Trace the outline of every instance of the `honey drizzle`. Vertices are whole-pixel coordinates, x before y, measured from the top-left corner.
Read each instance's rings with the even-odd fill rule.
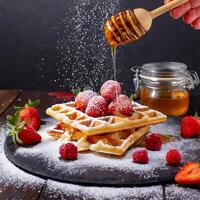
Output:
[[[111,47],[111,51],[113,64],[113,68],[114,80],[117,80],[117,74],[116,61],[116,47]]]

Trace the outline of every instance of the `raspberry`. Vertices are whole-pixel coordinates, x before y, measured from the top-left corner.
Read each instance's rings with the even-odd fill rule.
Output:
[[[95,96],[91,98],[87,106],[85,113],[90,116],[95,117],[99,117],[107,115],[108,106],[108,102],[107,101],[104,97],[100,96]]]
[[[132,155],[132,158],[133,162],[138,163],[144,164],[148,163],[149,159],[148,155],[148,151],[144,148],[140,148],[140,149],[134,151]]]
[[[175,165],[179,164],[182,158],[182,156],[180,152],[176,149],[171,149],[167,152],[166,156],[166,160],[169,165]]]
[[[77,149],[77,148],[74,144],[70,143],[65,143],[61,145],[59,149],[59,152],[62,158],[68,160],[73,160],[77,159],[78,154]]]
[[[93,96],[97,96],[96,92],[95,92],[91,90],[86,90],[82,92],[81,92],[76,96],[75,100],[75,104],[77,108],[78,109],[84,112],[87,106],[89,101]]]
[[[131,101],[126,95],[122,95],[122,94],[120,95],[111,102],[108,107],[108,113],[112,115],[120,115],[131,116],[133,111],[133,106]]]
[[[146,147],[148,150],[157,151],[161,149],[162,145],[162,141],[161,137],[159,133],[150,133],[145,137],[145,141]]]
[[[100,92],[101,96],[103,96],[106,100],[110,101],[108,100],[112,100],[115,99],[117,95],[121,94],[121,87],[119,82],[111,80],[109,80],[105,82],[101,87]]]

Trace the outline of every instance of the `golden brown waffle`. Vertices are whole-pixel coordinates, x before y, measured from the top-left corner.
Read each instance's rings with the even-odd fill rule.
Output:
[[[58,121],[69,125],[74,128],[79,130],[87,135],[87,136],[100,134],[119,131],[126,129],[131,129],[149,125],[158,123],[166,121],[167,117],[162,113],[152,109],[150,109],[146,106],[142,106],[142,105],[133,101],[133,109],[134,111],[131,117],[109,116],[101,117],[97,118],[91,117],[80,111],[75,108],[75,102],[70,102],[65,104],[57,104],[47,109],[46,113]]]
[[[88,148],[93,151],[108,154],[116,155],[120,156],[124,154],[128,148],[132,146],[142,137],[148,132],[149,128],[149,126],[144,126],[146,127],[141,127],[136,129],[132,129],[110,133],[104,134],[85,137],[81,138],[82,139],[77,142],[78,149],[81,149]]]
[[[136,129],[132,129],[120,131],[112,133],[106,133],[98,135],[88,136],[88,137],[79,131],[67,125],[60,123],[62,124],[59,124],[53,129],[48,132],[50,135],[56,139],[60,138],[64,140],[71,141],[77,141],[76,144],[78,151],[92,150],[93,151],[98,152],[115,155],[123,155],[128,148],[134,144],[142,137],[148,132],[149,128],[148,126],[142,127]]]

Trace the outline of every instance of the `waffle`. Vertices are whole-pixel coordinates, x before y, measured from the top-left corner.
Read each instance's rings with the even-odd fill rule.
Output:
[[[88,136],[88,137],[83,133],[82,132],[62,123],[60,123],[54,128],[48,131],[48,134],[55,138],[55,139],[59,139],[59,138],[66,141],[77,141],[76,144],[77,147],[79,152],[82,151],[91,150],[97,152],[98,152],[120,156],[124,154],[127,149],[134,144],[142,137],[148,132],[149,128],[148,126],[142,127],[141,128],[125,130],[111,133],[106,133],[98,135]]]
[[[98,118],[91,117],[80,111],[76,109],[74,102],[70,102],[63,104],[57,104],[47,109],[46,113],[58,121],[71,126],[72,127],[79,130],[84,133],[88,136],[106,133],[120,131],[126,129],[132,129],[150,125],[166,121],[167,117],[162,113],[147,107],[133,101],[133,109],[134,111],[131,117],[111,116],[100,117]]]
[[[77,143],[78,150],[79,149],[89,148],[92,151],[97,152],[114,155],[121,156],[125,153],[127,149],[133,145],[142,137],[148,132],[149,128],[149,126],[144,126],[146,127],[141,127],[136,129],[132,129],[120,131],[117,132],[91,136],[81,138]]]

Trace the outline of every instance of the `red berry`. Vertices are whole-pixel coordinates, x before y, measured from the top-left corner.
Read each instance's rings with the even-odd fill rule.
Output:
[[[181,136],[187,138],[193,137],[199,135],[200,131],[200,124],[199,119],[192,116],[187,116],[182,119],[181,128]]]
[[[27,120],[28,121],[28,125],[32,126],[34,129],[38,130],[40,126],[41,122],[41,119],[40,114],[38,109],[34,107],[27,107],[23,108],[23,109],[19,111],[19,114],[21,121]]]
[[[157,151],[161,149],[162,145],[162,139],[159,133],[150,133],[145,137],[145,141],[146,147],[148,150]]]
[[[68,160],[73,160],[77,159],[78,154],[77,147],[72,143],[65,143],[61,145],[59,149],[59,152],[62,158]]]
[[[41,142],[42,138],[41,137],[32,126],[26,125],[23,129],[23,130],[18,133],[18,136],[21,141],[22,141],[22,143],[27,145],[28,144],[33,144]]]
[[[105,82],[101,87],[100,92],[101,96],[103,96],[106,100],[110,101],[108,100],[112,100],[115,99],[117,95],[121,94],[121,87],[119,82],[113,80],[109,80]]]
[[[182,158],[182,156],[180,152],[176,149],[171,149],[167,152],[166,156],[166,160],[169,165],[175,165],[179,164]]]
[[[91,90],[87,90],[82,92],[81,92],[76,96],[75,100],[75,104],[77,108],[78,109],[84,112],[87,106],[89,101],[92,97],[97,96],[96,92],[95,92]]]
[[[131,101],[126,95],[122,95],[122,94],[118,96],[109,104],[108,109],[108,114],[115,115],[120,115],[131,116],[133,111],[133,106]]]
[[[86,109],[85,113],[90,116],[95,117],[99,117],[107,115],[108,105],[108,103],[106,99],[101,96],[95,96],[91,98],[89,102]]]
[[[134,151],[132,155],[132,158],[133,162],[138,163],[144,164],[148,163],[149,159],[148,155],[148,151],[144,148],[140,148],[140,149]]]

